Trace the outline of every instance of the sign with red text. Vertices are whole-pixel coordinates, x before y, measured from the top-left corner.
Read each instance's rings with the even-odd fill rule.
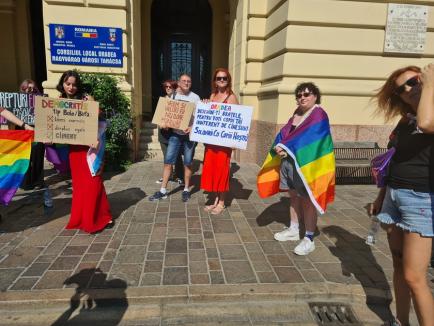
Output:
[[[196,106],[194,103],[169,99],[169,98],[160,97],[157,106],[152,122],[153,123],[163,127],[185,130],[189,127],[190,120]]]
[[[204,103],[200,102],[197,106],[194,121],[190,135],[190,140],[210,144],[233,148],[246,149],[248,140],[252,116],[253,108],[249,106],[221,103]]]
[[[35,96],[35,142],[86,145],[96,144],[97,140],[99,103],[94,101],[73,100],[61,98],[52,98]]]

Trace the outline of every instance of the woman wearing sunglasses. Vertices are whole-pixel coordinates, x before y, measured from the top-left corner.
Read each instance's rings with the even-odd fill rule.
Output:
[[[385,187],[380,189],[378,196],[371,206],[371,213],[377,215],[387,233],[389,245],[392,255],[394,270],[393,279],[396,303],[397,318],[390,325],[409,325],[410,303],[412,298],[417,316],[420,325],[432,325],[434,321],[434,300],[426,278],[428,265],[430,261],[434,228],[433,216],[434,198],[434,130],[434,65],[429,65],[422,70],[414,65],[396,70],[389,77],[374,97],[378,105],[378,112],[384,114],[386,120],[396,117],[401,117],[390,138],[389,147],[394,146],[396,151],[390,162]]]
[[[312,181],[308,181],[308,177],[319,173],[306,170],[306,162],[322,160],[322,168],[321,180],[323,195],[323,203],[330,203],[334,197],[334,163],[333,148],[327,114],[319,105],[321,101],[320,89],[313,83],[307,82],[298,85],[295,90],[295,95],[298,107],[288,122],[281,130],[275,140],[275,152],[281,157],[280,170],[280,191],[288,191],[290,198],[290,226],[275,234],[274,238],[279,241],[300,241],[299,223],[303,220],[305,233],[304,237],[294,249],[294,253],[298,255],[307,255],[315,250],[314,235],[317,225],[317,208],[318,202],[313,194],[319,192],[312,185]],[[305,151],[297,151],[297,142],[301,144],[309,144],[314,141],[309,147],[309,153]],[[324,210],[326,205],[322,205]]]
[[[209,212],[214,215],[221,214],[225,208],[225,195],[229,188],[230,164],[232,148],[206,144],[201,181],[201,189],[213,194],[215,198],[210,205],[205,206],[205,211]],[[214,71],[212,82],[212,93],[210,97],[210,101],[219,103],[238,104],[238,101],[231,88],[231,76],[228,70],[223,68],[219,68]]]

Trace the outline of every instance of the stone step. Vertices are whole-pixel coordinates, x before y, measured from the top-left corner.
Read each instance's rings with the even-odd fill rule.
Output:
[[[139,156],[140,160],[153,161],[163,161],[164,159],[161,149],[160,145],[158,142],[157,144],[151,143],[152,144],[143,145],[143,147],[139,147],[140,149],[140,154]],[[195,155],[194,158],[198,160],[203,160],[205,149],[204,145],[200,142],[196,147],[195,151]],[[146,148],[147,145],[150,145],[150,147]]]
[[[145,121],[141,130],[139,141],[139,157],[141,160],[152,161],[163,161],[164,159],[161,151],[161,147],[158,138],[158,130],[156,125],[148,121]],[[204,154],[204,145],[200,142],[196,147],[195,154],[195,158],[203,159]]]
[[[153,135],[158,136],[158,129],[146,128],[142,128],[140,134],[141,132],[141,135],[151,136]]]
[[[148,143],[150,142],[159,143],[158,136],[158,135],[151,134],[153,135],[147,135],[141,134],[140,137],[140,142]]]
[[[140,151],[155,150],[160,150],[161,152],[161,147],[159,142],[140,142],[139,145],[139,149]]]
[[[139,160],[146,161],[161,161],[161,163],[164,159],[161,149],[157,150],[154,150],[140,151]]]
[[[183,287],[175,287],[179,295],[169,293],[175,291],[168,288],[157,290],[161,295],[159,300],[148,296],[139,295],[149,289],[127,288],[111,289],[112,294],[108,301],[104,301],[107,296],[97,289],[86,289],[76,290],[81,296],[76,295],[74,306],[65,298],[61,300],[50,300],[49,298],[57,295],[42,290],[43,297],[33,301],[5,302],[1,310],[2,314],[0,325],[52,325],[56,324],[93,325],[189,325],[193,326],[214,325],[276,325],[313,326],[322,324],[309,307],[309,302],[316,301],[350,305],[356,319],[350,324],[371,326],[383,324],[376,312],[387,315],[388,309],[387,304],[377,305],[372,310],[363,302],[351,296],[352,292],[346,295],[340,294],[327,297],[312,291],[302,294],[299,299],[282,298],[264,295],[253,296],[248,292],[249,297],[240,297],[238,293],[234,296],[234,292],[224,293],[221,288],[219,296],[197,296],[186,301]],[[217,293],[218,286],[203,286],[212,293]],[[410,320],[416,324],[413,311]],[[349,325],[345,322],[339,325]],[[70,295],[74,294],[71,288]]]
[[[146,128],[157,129],[157,125],[152,123],[153,122],[148,121],[144,121],[142,127],[142,129]]]

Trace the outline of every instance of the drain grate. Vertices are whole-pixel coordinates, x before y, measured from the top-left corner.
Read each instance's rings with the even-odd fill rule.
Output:
[[[310,302],[309,305],[311,311],[318,325],[331,326],[340,326],[344,325],[353,326],[362,326],[362,323],[358,321],[354,314],[350,305],[334,302]]]

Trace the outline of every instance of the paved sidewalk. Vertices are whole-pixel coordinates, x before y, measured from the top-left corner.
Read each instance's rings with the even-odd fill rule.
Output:
[[[380,231],[378,243],[372,247],[367,246],[364,241],[370,222],[363,208],[377,195],[375,186],[338,186],[336,201],[319,220],[319,233],[315,240],[316,250],[308,256],[296,256],[292,251],[296,244],[292,242],[280,243],[273,239],[273,233],[280,230],[288,220],[288,198],[285,194],[267,199],[260,199],[256,190],[257,165],[232,165],[231,194],[227,210],[220,216],[209,215],[202,209],[208,197],[198,189],[200,179],[198,171],[193,178],[194,187],[191,200],[185,204],[181,201],[181,188],[173,188],[169,199],[150,203],[147,198],[160,187],[155,182],[160,176],[162,167],[160,162],[141,162],[135,164],[125,173],[109,176],[105,183],[116,224],[114,228],[95,235],[64,229],[69,216],[71,191],[70,182],[54,174],[47,178],[54,195],[54,210],[44,210],[41,197],[20,191],[10,206],[2,211],[3,219],[0,228],[0,308],[12,302],[69,300],[80,299],[81,294],[100,288],[112,289],[111,295],[130,300],[147,297],[148,302],[172,298],[180,300],[206,298],[220,300],[257,294],[263,298],[291,298],[295,300],[335,300],[364,303],[367,299],[371,313],[378,318],[387,314],[387,302],[391,297],[392,264],[384,233]]]

